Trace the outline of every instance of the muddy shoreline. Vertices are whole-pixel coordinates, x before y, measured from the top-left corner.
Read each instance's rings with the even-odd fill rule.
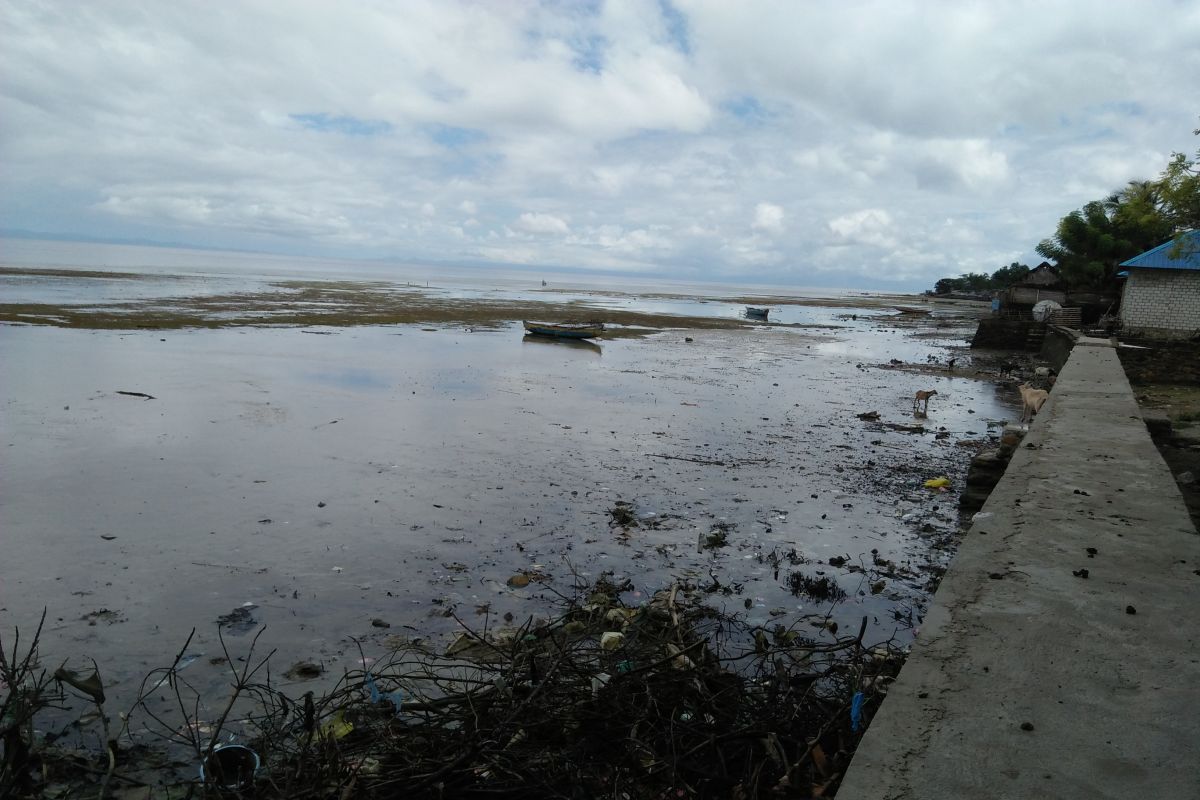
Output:
[[[828,642],[867,618],[867,641],[910,640],[954,548],[959,525],[955,499],[969,460],[1011,416],[1011,400],[963,356],[973,319],[885,313],[892,301],[813,300],[812,314],[783,325],[556,303],[420,298],[405,287],[301,283],[284,291],[70,309],[73,325],[10,325],[4,341],[6,361],[31,379],[8,393],[7,465],[24,465],[6,491],[10,569],[0,573],[0,617],[27,630],[42,606],[51,606],[43,648],[48,660],[97,658],[116,705],[132,696],[142,676],[168,661],[194,625],[185,677],[207,704],[219,704],[227,682],[215,625],[222,620],[235,658],[255,634],[277,652],[272,669],[284,692],[324,691],[348,670],[399,647],[446,648],[465,622],[499,630],[546,613],[568,587],[608,573],[632,586],[619,600],[635,608],[666,586],[679,585],[751,626],[786,625]],[[599,316],[637,335],[581,346],[522,341],[519,320],[525,317]],[[928,419],[913,419],[912,392],[938,386]],[[87,739],[89,729],[59,718],[65,741]],[[926,490],[925,480],[948,476],[949,491]],[[179,326],[138,331],[135,323]],[[318,297],[337,309],[306,307]]]

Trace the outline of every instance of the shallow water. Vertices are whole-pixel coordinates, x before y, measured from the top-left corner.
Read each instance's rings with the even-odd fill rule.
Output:
[[[832,614],[846,626],[870,616],[873,639],[910,636],[925,598],[923,568],[946,559],[928,540],[955,527],[954,497],[920,489],[923,479],[945,473],[961,478],[967,456],[955,441],[982,439],[991,421],[1014,415],[991,384],[964,377],[924,375],[871,367],[890,358],[921,362],[955,340],[915,339],[860,317],[839,330],[744,329],[677,332],[579,347],[523,337],[520,328],[483,332],[403,326],[344,329],[244,329],[128,332],[9,327],[0,330],[2,389],[0,626],[30,628],[46,606],[45,661],[86,655],[99,661],[116,698],[126,695],[148,669],[166,664],[195,626],[189,679],[216,697],[225,679],[206,659],[220,654],[215,620],[248,602],[264,630],[260,648],[277,647],[276,674],[299,658],[321,662],[332,676],[358,662],[352,636],[377,655],[395,634],[443,643],[458,626],[447,611],[481,626],[485,604],[493,626],[506,611],[521,619],[547,607],[553,594],[608,570],[635,582],[635,600],[677,580],[709,585],[714,574],[731,593],[714,592],[712,601],[763,623],[826,615],[831,606],[789,593],[789,572],[833,576],[851,597]],[[883,430],[856,419],[858,411],[879,410],[885,422],[912,423],[911,396],[937,387],[928,425],[946,427],[947,439]],[[834,555],[871,566],[873,551],[915,571],[873,596],[870,576],[824,565]],[[729,546],[699,551],[696,543],[719,523],[729,527]],[[814,563],[775,570],[765,557],[793,550]],[[612,524],[610,512],[620,500],[642,521],[627,530]],[[521,590],[507,587],[507,578],[524,570],[545,578]],[[828,309],[804,309],[820,319],[836,320]],[[119,390],[149,393],[153,400],[118,394]],[[231,637],[235,653],[249,639]]]

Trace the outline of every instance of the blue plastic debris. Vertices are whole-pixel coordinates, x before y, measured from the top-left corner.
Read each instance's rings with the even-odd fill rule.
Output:
[[[372,704],[377,704],[385,699],[392,703],[395,709],[396,714],[400,713],[402,709],[403,692],[399,689],[384,695],[379,689],[371,673],[367,670],[365,682],[368,690],[370,700]]]
[[[853,732],[858,732],[862,724],[862,708],[866,698],[862,692],[856,692],[853,697],[850,709],[850,714],[852,729]]]

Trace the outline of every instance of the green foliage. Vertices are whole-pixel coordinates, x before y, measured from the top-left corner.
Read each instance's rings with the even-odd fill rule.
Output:
[[[936,282],[933,292],[940,295],[955,293],[983,294],[1005,288],[1022,279],[1032,270],[1029,266],[1013,261],[1009,266],[998,269],[990,276],[983,273],[964,273],[957,278],[943,278]]]
[[[1073,289],[1105,289],[1111,287],[1120,263],[1160,244],[1174,234],[1175,228],[1163,211],[1163,200],[1157,182],[1132,181],[1120,192],[1101,200],[1089,202],[1081,209],[1073,211],[1061,220],[1053,237],[1042,241],[1035,249],[1039,254],[1054,261],[1065,281]]]
[[[997,290],[1005,288],[1019,282],[1023,279],[1031,272],[1031,268],[1027,265],[1016,262],[1012,262],[1009,266],[1000,268],[993,273],[991,277],[992,288]]]
[[[1173,256],[1187,255],[1182,249],[1187,246],[1180,236],[1184,233],[1200,229],[1200,149],[1194,160],[1190,160],[1182,153],[1175,153],[1156,183],[1162,199],[1163,213],[1173,226],[1178,241],[1172,252]],[[1195,132],[1200,135],[1200,130]]]

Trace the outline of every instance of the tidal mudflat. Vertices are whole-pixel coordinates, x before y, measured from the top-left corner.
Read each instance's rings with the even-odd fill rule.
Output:
[[[443,649],[464,624],[497,628],[540,614],[561,594],[604,573],[631,584],[630,604],[672,583],[695,588],[714,606],[760,625],[803,625],[818,640],[868,620],[871,640],[909,640],[952,549],[958,527],[956,495],[970,457],[1014,412],[1011,399],[972,367],[962,347],[974,324],[970,317],[897,315],[884,300],[773,298],[780,323],[747,324],[735,299],[678,297],[589,296],[586,314],[624,320],[639,334],[578,345],[523,336],[509,300],[457,299],[474,312],[448,316],[441,298],[422,306],[421,292],[376,285],[344,288],[356,295],[395,292],[420,319],[439,308],[437,322],[303,325],[224,320],[213,326],[88,327],[86,308],[72,325],[8,323],[0,335],[3,368],[3,559],[0,563],[0,621],[29,630],[47,608],[41,647],[45,662],[100,663],[111,698],[132,697],[143,675],[169,661],[195,627],[186,658],[188,681],[218,703],[228,679],[216,633],[220,621],[233,653],[260,632],[259,650],[276,649],[274,679],[284,687],[315,688],[403,643]],[[207,303],[208,296],[120,300],[133,315]],[[555,318],[569,302],[520,299],[532,316]],[[912,397],[917,390],[937,389],[927,418],[913,418]],[[949,476],[949,492],[925,489],[925,479]],[[258,307],[260,294],[242,293],[242,307]],[[282,673],[299,661],[319,668]]]

